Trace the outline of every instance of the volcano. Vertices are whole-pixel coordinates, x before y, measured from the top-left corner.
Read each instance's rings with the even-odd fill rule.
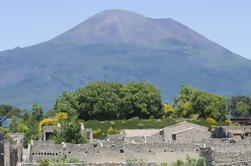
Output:
[[[47,109],[51,108],[57,96],[61,95],[64,90],[73,90],[82,86],[91,81],[118,81],[122,82],[135,81],[147,81],[162,89],[162,94],[165,101],[172,102],[172,98],[176,96],[180,84],[184,83],[215,93],[226,96],[241,94],[251,95],[251,61],[234,53],[194,31],[186,26],[170,18],[164,19],[154,19],[146,17],[137,13],[123,10],[107,10],[93,16],[68,31],[42,43],[24,48],[17,48],[0,52],[0,103],[23,107],[30,107],[35,101]]]

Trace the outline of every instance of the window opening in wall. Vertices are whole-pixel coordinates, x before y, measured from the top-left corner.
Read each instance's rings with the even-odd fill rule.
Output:
[[[150,149],[149,152],[152,152]]]
[[[71,151],[70,151],[67,153],[71,154]]]
[[[165,153],[167,150],[164,150]]]
[[[124,153],[124,150],[122,149],[120,149],[120,153]]]
[[[31,154],[34,155],[34,153]]]
[[[87,151],[84,152],[87,153]]]
[[[44,139],[49,140],[53,134],[52,132],[48,132],[46,133],[45,134],[45,135],[46,138]]]
[[[58,155],[58,153],[55,154]]]
[[[173,134],[172,137],[173,140],[176,140],[176,134]]]

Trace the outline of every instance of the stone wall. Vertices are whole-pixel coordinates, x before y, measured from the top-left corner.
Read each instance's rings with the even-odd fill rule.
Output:
[[[172,141],[183,143],[189,143],[198,142],[202,142],[203,139],[210,138],[211,134],[210,132],[194,128],[190,128],[192,129],[187,129],[187,130],[175,133],[172,134],[172,137],[176,136],[175,137],[175,141],[174,138],[171,139],[173,139]]]
[[[161,135],[158,135],[154,136],[145,136],[129,137],[125,137],[124,140],[125,142],[130,143],[138,143],[136,144],[141,143],[159,143],[164,142],[164,137]]]
[[[204,157],[206,160],[207,166],[230,166],[234,165],[238,166],[247,165],[251,165],[251,151],[247,149],[251,148],[249,147],[245,148],[244,146],[237,147],[240,145],[235,145],[231,146],[231,144],[224,144],[220,147],[216,146],[212,148],[210,147],[205,147],[200,149],[200,155]]]
[[[5,141],[4,146],[4,166],[16,166],[18,161],[18,151],[16,147],[11,145],[8,141]]]
[[[154,162],[143,162],[127,163],[118,163],[120,162],[116,163],[91,163],[88,162],[84,163],[79,163],[69,164],[65,164],[65,166],[156,166],[158,165]],[[22,164],[22,166],[37,166],[34,164]]]
[[[105,142],[90,144],[83,145],[75,144],[56,144],[40,141],[34,141],[34,142],[31,148],[31,154],[32,162],[38,162],[44,158],[56,158],[60,156],[65,155],[76,158],[83,162],[119,162],[125,162],[129,158],[138,159],[142,159],[143,161],[166,162],[172,162],[178,159],[185,159],[187,154],[193,157],[199,157],[199,146],[191,144],[180,144],[158,143],[147,143],[139,144],[111,142]]]
[[[185,121],[165,128],[163,129],[164,131],[164,137],[166,141],[171,142],[173,141],[173,134],[181,133],[186,131],[190,131],[188,133],[193,130],[197,130],[197,134],[194,135],[190,134],[190,137],[194,137],[193,140],[194,141],[200,141],[205,138],[210,138],[211,133],[210,132],[209,133],[207,128],[199,125],[193,124]],[[185,139],[188,137],[180,135],[179,139]],[[186,142],[183,143],[187,143],[187,140]],[[177,141],[177,136],[176,139]]]

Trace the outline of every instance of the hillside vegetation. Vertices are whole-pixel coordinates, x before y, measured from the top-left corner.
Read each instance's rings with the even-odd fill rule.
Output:
[[[212,94],[202,90],[184,84],[180,87],[178,96],[174,100],[174,104],[163,103],[159,89],[150,83],[144,82],[132,82],[124,84],[117,82],[91,82],[86,85],[74,91],[65,91],[62,95],[57,98],[53,108],[44,115],[42,107],[36,103],[33,104],[31,112],[13,107],[8,105],[0,105],[0,115],[1,125],[7,118],[12,117],[7,129],[0,127],[0,131],[6,132],[21,132],[25,134],[24,143],[25,147],[32,139],[36,140],[42,132],[44,126],[62,124],[62,130],[54,133],[52,138],[58,143],[64,142],[75,143],[86,143],[87,136],[80,132],[80,122],[83,122],[86,128],[91,128],[94,132],[94,138],[103,139],[109,134],[115,134],[119,133],[121,129],[142,129],[153,128],[157,129],[169,126],[185,120],[197,124],[208,127],[211,131],[218,125],[239,125],[231,122],[227,117],[230,113],[246,116],[250,113],[250,97],[240,95],[232,97],[232,99],[221,96],[216,94]]]

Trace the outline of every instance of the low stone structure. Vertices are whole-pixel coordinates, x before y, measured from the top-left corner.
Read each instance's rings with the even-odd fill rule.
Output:
[[[141,130],[137,129],[126,129],[115,135],[108,135],[107,140],[95,140],[91,143],[87,144],[67,144],[69,143],[56,144],[52,141],[41,140],[39,141],[32,141],[27,150],[26,165],[22,166],[32,166],[36,163],[45,158],[54,159],[60,156],[66,156],[79,159],[82,162],[78,164],[74,164],[74,166],[87,166],[91,165],[94,166],[98,165],[113,166],[127,165],[138,166],[137,164],[151,165],[156,165],[162,162],[167,162],[171,163],[179,159],[185,160],[188,154],[191,157],[197,157],[201,156],[205,158],[208,166],[228,166],[232,165],[241,166],[251,165],[251,147],[250,126],[218,126],[214,132],[208,131],[208,128],[194,124],[185,121],[162,129],[146,129]],[[146,161],[146,163],[124,163],[128,159],[136,159]],[[47,129],[44,132],[50,132],[53,128]],[[82,131],[86,130],[82,125],[81,129]],[[89,132],[93,132],[90,129]]]
[[[246,137],[251,137],[251,126],[217,126],[215,130],[215,131],[212,132],[212,137],[215,138],[229,138],[234,137],[236,139],[244,139]]]
[[[125,163],[119,163],[121,162],[113,163],[97,163],[89,162],[85,162],[83,163],[79,163],[69,164],[65,164],[65,166],[156,166],[158,165],[154,162],[141,162]],[[36,166],[36,164],[22,164],[22,166]]]
[[[172,162],[178,159],[185,159],[187,154],[193,157],[199,157],[199,146],[194,144],[187,144],[153,143],[145,143],[137,144],[117,142],[107,142],[107,141],[92,143],[94,144],[65,144],[67,143],[59,144],[55,144],[52,142],[37,141],[33,141],[33,143],[31,146],[31,162],[35,163],[39,162],[42,158],[49,158],[53,159],[63,155],[70,157],[76,158],[83,162],[125,162],[127,158],[140,159],[144,161],[153,161],[158,163],[167,161]]]

